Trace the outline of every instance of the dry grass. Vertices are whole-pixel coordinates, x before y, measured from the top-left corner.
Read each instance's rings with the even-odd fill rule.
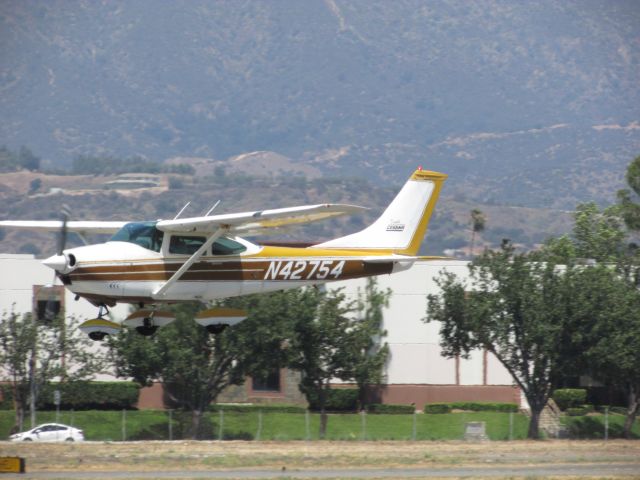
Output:
[[[95,471],[190,471],[235,468],[297,468],[438,467],[530,465],[575,464],[640,463],[640,441],[544,441],[536,442],[528,441],[484,443],[446,442],[243,442],[236,441],[214,442],[177,441],[173,442],[123,442],[113,443],[91,442],[71,444],[0,443],[0,455],[25,456],[29,472],[82,470],[86,472]]]

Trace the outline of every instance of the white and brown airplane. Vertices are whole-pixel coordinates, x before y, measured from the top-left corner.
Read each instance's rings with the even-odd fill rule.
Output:
[[[310,222],[362,211],[362,207],[340,204],[326,204],[168,220],[138,222],[94,221],[0,221],[0,227],[20,228],[50,231],[75,232],[81,236],[92,233],[113,234],[108,242],[66,249],[61,245],[57,254],[42,261],[53,270],[68,290],[99,307],[98,318],[86,322],[79,327],[96,341],[118,331],[122,326],[104,318],[108,307],[120,303],[151,305],[154,309],[137,311],[122,323],[147,336],[174,319],[170,312],[155,309],[157,305],[195,300],[205,302],[222,298],[294,288],[333,281],[386,274],[410,268],[415,261],[443,183],[448,175],[418,168],[412,175],[382,215],[372,224],[359,232],[302,248],[254,244],[239,236],[263,234],[272,229]],[[201,312],[195,320],[213,334],[246,318],[243,311],[215,308]]]

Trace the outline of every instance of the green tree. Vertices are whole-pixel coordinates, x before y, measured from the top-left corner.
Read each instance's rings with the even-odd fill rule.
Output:
[[[607,385],[619,388],[626,393],[627,411],[624,427],[624,436],[631,439],[631,429],[640,408],[640,294],[636,286],[627,281],[625,277],[609,265],[599,265],[586,268],[576,269],[572,272],[572,295],[567,299],[566,310],[571,338],[568,343],[578,355],[566,355],[567,359],[578,358],[575,366],[581,374],[587,373]]]
[[[545,246],[544,255],[568,266],[573,283],[572,294],[566,301],[566,320],[569,324],[569,332],[564,343],[564,357],[567,375],[578,375],[586,373],[607,385],[616,387],[624,391],[627,401],[627,416],[624,429],[625,436],[629,437],[634,420],[638,412],[638,399],[640,395],[640,383],[637,373],[640,369],[640,358],[638,351],[640,344],[637,304],[640,299],[640,274],[638,250],[630,243],[625,228],[624,206],[610,207],[601,212],[593,203],[577,207],[575,225],[571,236],[565,236],[551,241]],[[594,264],[587,268],[571,267],[580,258],[594,259]]]
[[[32,429],[36,424],[36,412],[35,407],[42,387],[57,377],[62,381],[74,381],[86,379],[103,368],[103,358],[87,349],[89,341],[76,330],[78,322],[75,318],[69,318],[66,325],[63,317],[59,316],[45,324],[36,321],[31,314],[20,314],[12,312],[4,317],[0,324],[0,371],[3,375],[2,380],[10,385],[16,413],[15,428],[22,429],[26,412],[30,412]]]
[[[383,370],[389,355],[389,348],[386,342],[382,345],[382,339],[388,333],[383,328],[383,308],[387,307],[391,293],[389,289],[382,291],[377,288],[377,282],[375,278],[368,278],[363,294],[359,295],[356,309],[358,313],[354,319],[349,331],[352,341],[351,347],[353,356],[352,360],[353,370],[352,375],[358,387],[359,407],[365,409],[367,389],[374,385],[379,385],[383,378]]]
[[[624,221],[628,228],[635,231],[640,231],[640,204],[637,199],[640,195],[640,155],[630,163],[627,169],[625,178],[631,190],[625,189],[618,191],[618,202],[621,207]]]
[[[541,412],[548,400],[555,379],[561,375],[563,366],[560,346],[566,333],[564,304],[569,293],[563,273],[552,262],[539,262],[537,257],[529,254],[516,254],[511,244],[505,243],[500,251],[484,253],[469,265],[470,277],[468,284],[463,283],[450,273],[444,273],[436,280],[442,292],[438,295],[428,295],[428,322],[435,321],[440,322],[441,346],[445,357],[466,356],[474,349],[483,348],[492,353],[509,372],[526,397],[531,409],[531,417],[528,433],[528,438],[539,438],[539,420]]]
[[[300,389],[309,399],[316,398],[320,409],[321,417],[319,433],[320,439],[325,437],[328,419],[326,408],[326,404],[331,381],[335,379],[348,380],[353,379],[352,349],[353,341],[348,332],[352,325],[351,316],[354,310],[354,302],[347,302],[345,294],[340,290],[326,292],[319,289],[311,288],[301,291],[301,300],[296,306],[295,320],[291,340],[288,363],[290,367],[303,373]]]
[[[295,310],[297,290],[287,294],[279,292],[272,295],[256,295],[225,300],[222,304],[226,306],[246,308],[249,317],[239,324],[229,328],[219,335],[209,335],[205,329],[193,321],[196,313],[205,307],[197,303],[183,304],[172,307],[177,321],[159,330],[153,337],[143,337],[132,331],[123,331],[116,337],[109,340],[111,355],[118,376],[130,378],[142,385],[149,385],[155,381],[161,382],[171,402],[180,409],[192,413],[191,436],[196,439],[202,437],[201,422],[203,413],[226,387],[243,383],[247,375],[260,375],[285,364],[284,341],[289,331],[287,327]]]
[[[226,331],[224,335],[209,335],[206,330],[194,322],[195,314],[203,308],[200,304],[192,303],[171,307],[177,319],[168,326],[164,327],[151,337],[144,337],[131,330],[124,330],[116,337],[108,339],[117,375],[121,377],[129,377],[141,385],[149,385],[154,381],[162,382],[166,394],[175,406],[192,413],[191,436],[195,439],[200,438],[202,416],[209,404],[215,400],[220,392],[229,385],[240,384],[245,378],[239,361],[246,352],[238,351],[236,339],[239,333],[235,327]]]
[[[22,146],[19,151],[17,157],[17,162],[19,166],[25,169],[32,171],[36,171],[40,169],[40,158],[35,155],[28,147]]]

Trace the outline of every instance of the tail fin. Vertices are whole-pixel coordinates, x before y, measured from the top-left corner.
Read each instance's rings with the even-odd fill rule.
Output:
[[[380,217],[370,226],[359,232],[316,245],[313,247],[351,249],[375,249],[398,254],[413,255],[417,254],[427,229],[428,224],[438,199],[442,185],[447,177],[446,174],[418,169],[414,172],[395,198]]]

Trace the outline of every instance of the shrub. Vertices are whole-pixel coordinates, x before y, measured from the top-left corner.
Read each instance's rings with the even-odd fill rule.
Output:
[[[77,381],[79,382],[50,383],[43,386],[39,392],[36,408],[42,410],[55,410],[54,397],[54,391],[60,391],[61,400],[60,408],[64,410],[111,410],[134,409],[138,399],[140,386],[132,382],[97,382]],[[0,403],[0,409],[13,409],[13,397],[11,385],[0,385],[3,399]]]
[[[554,391],[552,397],[553,399],[561,410],[567,410],[568,408],[577,407],[585,403],[586,399],[586,393],[587,393],[585,389],[559,389]]]
[[[434,403],[430,404],[426,404],[424,407],[424,413],[435,414],[443,414],[451,412],[451,408],[450,404],[446,403]]]
[[[358,398],[358,389],[332,389],[327,391],[327,397],[325,407],[325,411],[342,412],[352,412],[357,410]],[[318,411],[320,410],[315,392],[312,392],[306,395],[309,403],[309,409],[313,411]]]
[[[265,413],[306,413],[306,408],[299,405],[277,404],[213,404],[208,408],[212,412],[219,412],[221,409],[225,412],[235,412],[240,413],[261,411]]]
[[[518,405],[514,403],[494,402],[454,402],[449,405],[453,409],[473,411],[484,411],[507,412],[518,412]]]
[[[579,416],[586,415],[594,411],[594,406],[590,404],[585,404],[580,406],[567,408],[565,412],[568,416]]]
[[[415,411],[415,407],[412,405],[388,404],[370,404],[367,408],[368,413],[375,414],[413,414]]]
[[[111,410],[134,409],[139,397],[139,385],[132,382],[70,382],[68,383],[51,383],[44,386],[39,394],[38,408],[49,410],[55,409],[54,398],[54,391],[59,390],[61,394],[61,409],[88,410]]]

